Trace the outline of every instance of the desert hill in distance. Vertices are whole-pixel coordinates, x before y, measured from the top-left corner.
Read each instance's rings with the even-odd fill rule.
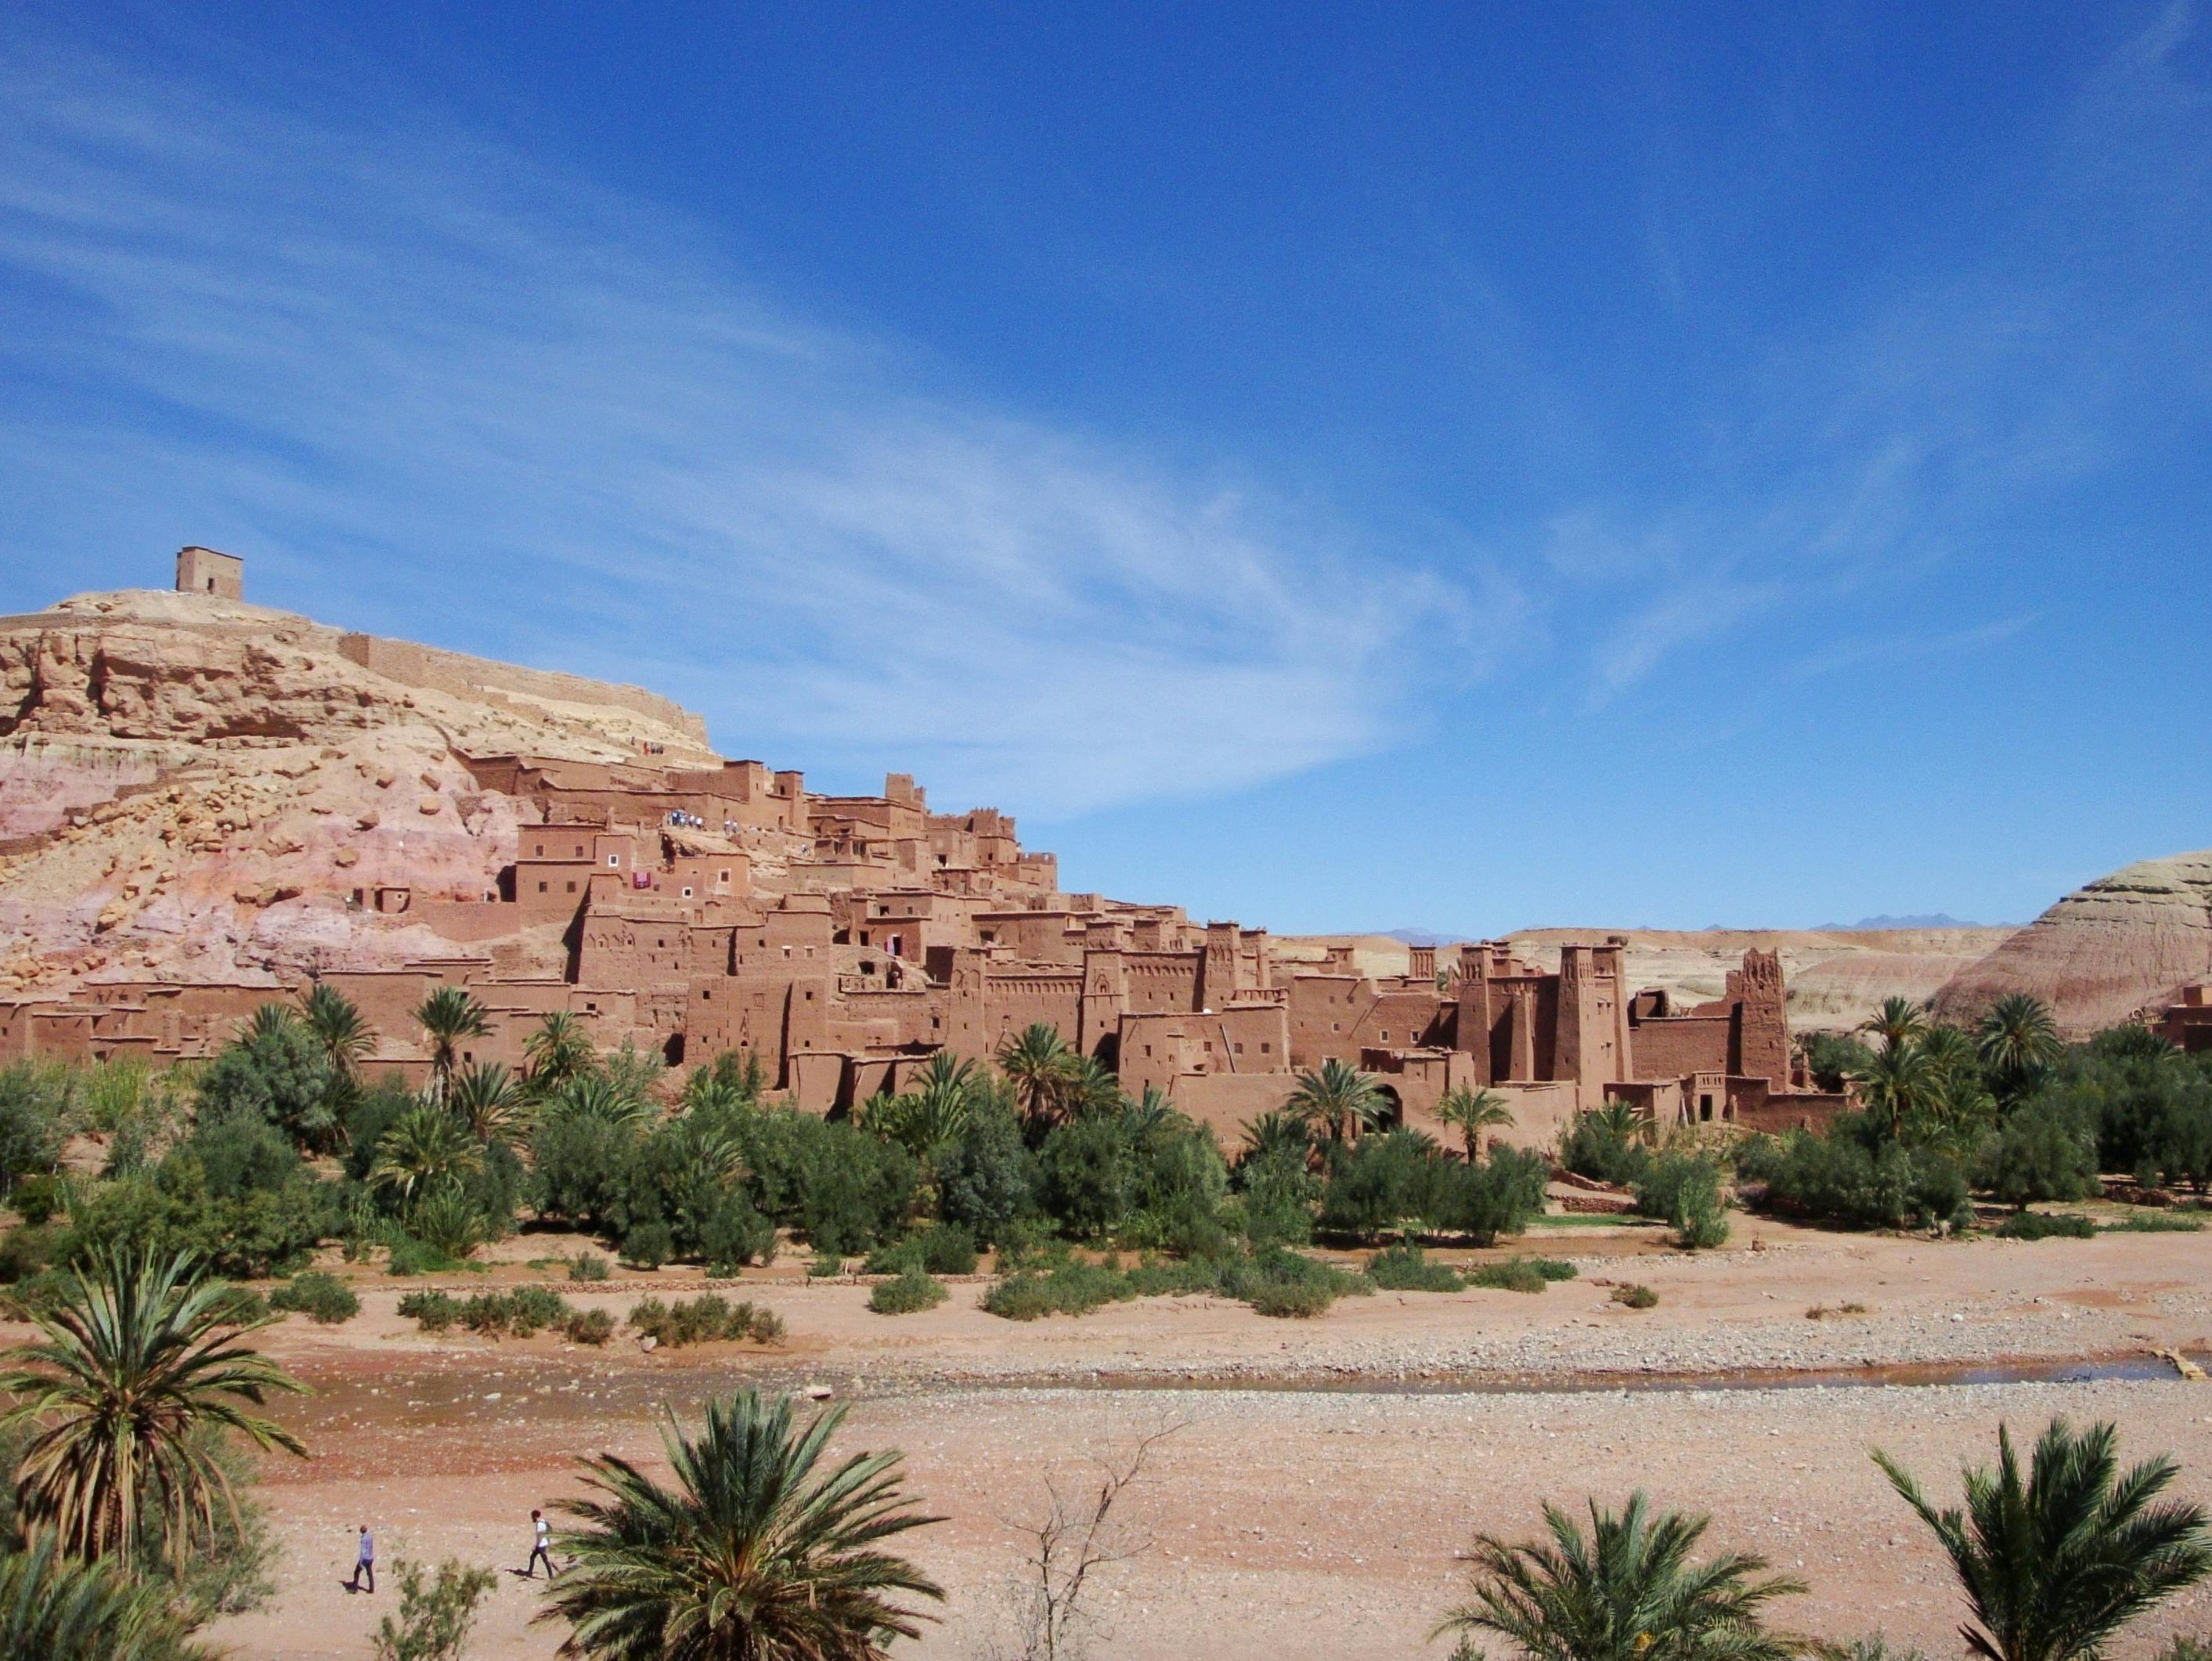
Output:
[[[1979,962],[1963,970],[1941,989],[1935,1004],[1939,1013],[1955,1019],[2009,993],[2027,992],[2050,1004],[2064,1031],[2075,1037],[2165,1007],[2188,984],[2212,979],[2212,849],[2144,860],[2095,879],[2062,898],[2026,928],[2013,934]]]

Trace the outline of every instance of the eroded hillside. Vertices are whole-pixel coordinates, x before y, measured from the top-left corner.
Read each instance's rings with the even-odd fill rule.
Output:
[[[89,977],[123,975],[194,980],[288,979],[318,962],[369,966],[439,953],[453,944],[403,916],[380,917],[373,898],[380,885],[404,885],[416,894],[483,897],[514,853],[514,804],[477,785],[460,757],[521,751],[560,759],[620,762],[651,754],[714,761],[697,717],[639,690],[494,664],[340,631],[294,614],[197,595],[129,591],[76,597],[41,613],[0,620],[0,989],[67,986]],[[561,944],[525,936],[501,946],[519,972],[536,960],[557,968]]]

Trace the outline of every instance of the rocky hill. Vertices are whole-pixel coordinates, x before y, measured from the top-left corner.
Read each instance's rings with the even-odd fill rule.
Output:
[[[716,764],[699,718],[647,692],[344,632],[290,613],[199,595],[137,590],[76,597],[40,614],[0,618],[0,990],[68,985],[88,977],[229,980],[295,975],[313,962],[393,963],[450,948],[427,928],[353,902],[380,884],[408,885],[417,893],[482,897],[513,855],[515,812],[507,799],[478,788],[459,757],[514,752],[617,764],[640,757]],[[506,947],[559,964],[558,940]]]
[[[2030,992],[2051,1005],[2066,1031],[2078,1037],[2166,1004],[2182,984],[2212,978],[2212,849],[2139,861],[2072,892],[1942,986],[1936,1001],[1939,1013],[1958,1019],[1978,1013],[1996,997],[2014,991]]]

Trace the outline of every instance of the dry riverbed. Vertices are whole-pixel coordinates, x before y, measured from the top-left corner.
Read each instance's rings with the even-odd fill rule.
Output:
[[[392,1597],[388,1560],[398,1552],[520,1567],[532,1506],[576,1491],[574,1456],[603,1448],[657,1462],[653,1410],[746,1384],[823,1384],[852,1405],[846,1445],[904,1449],[916,1499],[949,1520],[910,1538],[951,1596],[918,1654],[969,1657],[1004,1634],[1018,1524],[1042,1511],[1045,1483],[1172,1424],[1131,1505],[1149,1549],[1101,1580],[1099,1653],[1126,1657],[1382,1658],[1446,1653],[1425,1638],[1459,1585],[1454,1556],[1477,1530],[1528,1531],[1543,1499],[1619,1500],[1639,1485],[1668,1503],[1712,1511],[1715,1542],[1761,1551],[1814,1584],[1787,1618],[1838,1638],[1878,1630],[1939,1655],[1956,1653],[1957,1597],[1937,1555],[1866,1457],[1881,1445],[1950,1493],[1959,1457],[1988,1457],[2000,1420],[2034,1430],[2054,1413],[2118,1420],[2126,1454],[2171,1450],[2185,1465],[2185,1490],[2212,1500],[2212,1388],[2142,1363],[2152,1350],[2212,1351],[2212,1234],[2112,1234],[2090,1241],[1937,1243],[1793,1229],[1741,1221],[1729,1250],[1694,1258],[1658,1250],[1643,1232],[1557,1229],[1527,1248],[1576,1259],[1582,1276],[1534,1297],[1495,1292],[1347,1299],[1316,1322],[1268,1321],[1220,1299],[1146,1300],[1076,1319],[1011,1324],[977,1310],[982,1281],[959,1283],[939,1310],[899,1318],[869,1314],[862,1285],[802,1281],[787,1263],[739,1289],[785,1317],[787,1346],[659,1352],[419,1335],[392,1311],[404,1283],[365,1278],[363,1316],[336,1329],[288,1320],[270,1346],[319,1392],[286,1412],[317,1451],[313,1461],[271,1463],[261,1494],[286,1545],[276,1598],[213,1634],[243,1656],[358,1656]],[[532,1622],[541,1585],[502,1573],[471,1652],[481,1658],[551,1656],[560,1631]],[[376,1524],[388,1567],[374,1599],[343,1591],[356,1524]],[[561,1292],[620,1311],[647,1288],[667,1297],[694,1288],[667,1271]],[[2212,1601],[2196,1596],[2130,1637],[2120,1660],[2148,1654],[2165,1631],[2212,1629]],[[1660,1305],[1636,1313],[1610,1299],[1613,1282],[1655,1287]],[[2032,1378],[1928,1384],[2002,1362]],[[1776,1387],[1838,1373],[1858,1380],[1823,1388]],[[2094,1363],[2134,1363],[2133,1377],[2097,1377]]]

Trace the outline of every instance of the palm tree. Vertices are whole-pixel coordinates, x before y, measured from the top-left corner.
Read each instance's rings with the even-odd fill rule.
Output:
[[[1059,1109],[1062,1119],[1073,1119],[1119,1110],[1124,1100],[1116,1074],[1097,1057],[1070,1055],[1060,1091]]]
[[[1917,1041],[1927,1029],[1925,1008],[1905,997],[1893,995],[1885,999],[1876,1013],[1862,1023],[1856,1030],[1876,1036],[1885,1050],[1894,1050]]]
[[[1340,1142],[1360,1130],[1370,1129],[1382,1123],[1387,1109],[1384,1098],[1367,1075],[1332,1057],[1317,1071],[1302,1071],[1284,1110],[1310,1124],[1324,1127],[1332,1141]]]
[[[1310,1160],[1314,1147],[1312,1128],[1304,1118],[1285,1111],[1269,1111],[1257,1116],[1244,1125],[1244,1146],[1238,1163],[1292,1156],[1302,1163]]]
[[[551,1091],[589,1068],[596,1056],[596,1050],[582,1022],[574,1013],[563,1010],[549,1012],[524,1043],[529,1085],[540,1096]]]
[[[467,1039],[485,1037],[491,1031],[488,1012],[463,989],[442,986],[430,993],[414,1012],[414,1018],[430,1043],[434,1087],[442,1095],[459,1059],[460,1044]]]
[[[1176,1105],[1170,1095],[1158,1086],[1148,1084],[1142,1087],[1140,1094],[1133,1098],[1124,1096],[1121,1099],[1122,1123],[1133,1135],[1142,1135],[1183,1120],[1185,1116]]]
[[[823,1470],[826,1445],[844,1416],[842,1406],[795,1425],[792,1398],[748,1390],[708,1402],[704,1425],[696,1439],[669,1414],[662,1434],[675,1482],[666,1488],[612,1453],[583,1460],[592,1495],[561,1506],[577,1525],[562,1531],[559,1545],[575,1560],[551,1585],[540,1620],[565,1619],[572,1630],[560,1653],[614,1661],[674,1657],[717,1661],[878,1661],[893,1636],[915,1637],[924,1615],[895,1600],[896,1593],[940,1600],[944,1591],[908,1561],[878,1548],[894,1535],[942,1519],[912,1512],[900,1487],[897,1453],[858,1453]]]
[[[371,1186],[395,1193],[404,1204],[410,1203],[449,1180],[473,1173],[483,1167],[483,1150],[461,1119],[438,1100],[422,1100],[394,1121],[380,1139],[367,1177]]]
[[[211,1446],[222,1431],[240,1431],[263,1450],[276,1447],[305,1457],[300,1439],[242,1406],[260,1406],[273,1390],[303,1395],[306,1388],[238,1338],[276,1317],[240,1318],[234,1291],[226,1281],[204,1275],[190,1253],[159,1259],[149,1250],[131,1255],[95,1254],[88,1268],[71,1271],[52,1307],[30,1312],[42,1337],[8,1351],[0,1391],[16,1398],[0,1426],[32,1422],[39,1427],[22,1454],[16,1477],[18,1507],[29,1523],[52,1526],[64,1549],[88,1557],[115,1553],[127,1561],[136,1548],[141,1505],[149,1497],[159,1504],[166,1553],[181,1568],[194,1521],[211,1530],[217,1499],[236,1520],[236,1501]]]
[[[1873,1456],[1893,1485],[1934,1532],[1950,1557],[1976,1623],[1960,1628],[1972,1652],[1989,1661],[2067,1661],[2099,1655],[2118,1630],[2160,1601],[2212,1572],[2205,1512],[2195,1504],[2152,1503],[2179,1473],[2171,1459],[2160,1457],[2118,1472],[2114,1426],[2097,1423],[2078,1436],[2063,1419],[2054,1419],[2035,1445],[2025,1483],[2008,1428],[2000,1426],[1998,1468],[1965,1469],[1966,1507],[1936,1510],[1908,1474],[1881,1451]]]
[[[1936,1081],[1924,1050],[1909,1042],[1887,1044],[1853,1076],[1861,1083],[1869,1108],[1889,1113],[1892,1138],[1901,1137],[1905,1115],[1927,1098]]]
[[[596,1117],[625,1129],[641,1129],[654,1116],[653,1103],[629,1090],[604,1073],[593,1071],[570,1078],[544,1100],[539,1113],[541,1122],[575,1116]]]
[[[1954,1026],[1935,1025],[1927,1029],[1917,1047],[1927,1064],[1930,1077],[1925,1104],[1947,1130],[1954,1134],[1971,1132],[1985,1124],[1993,1114],[1995,1103],[1986,1086],[1977,1046],[1971,1035]]]
[[[940,1051],[930,1059],[912,1089],[896,1097],[881,1098],[869,1108],[866,1120],[872,1128],[919,1156],[958,1136],[973,1119],[984,1081],[975,1063]]]
[[[524,1128],[526,1102],[520,1081],[501,1063],[480,1063],[465,1068],[452,1079],[444,1105],[483,1143],[507,1140]]]
[[[1779,1661],[1817,1652],[1815,1641],[1764,1627],[1763,1607],[1778,1597],[1804,1591],[1804,1583],[1788,1577],[1760,1578],[1767,1561],[1756,1555],[1732,1554],[1693,1565],[1689,1557],[1711,1522],[1705,1515],[1649,1512],[1647,1497],[1638,1492],[1617,1517],[1589,1501],[1591,1531],[1588,1539],[1568,1513],[1547,1502],[1543,1510],[1551,1540],[1511,1542],[1486,1535],[1475,1542],[1473,1602],[1453,1609],[1432,1635],[1497,1634],[1540,1661]]]
[[[212,1661],[212,1652],[189,1641],[185,1622],[172,1611],[161,1589],[134,1583],[114,1559],[82,1560],[64,1552],[54,1532],[37,1530],[21,1551],[0,1553],[0,1656],[40,1658],[40,1661]]]
[[[320,1044],[333,1074],[352,1079],[374,1045],[375,1034],[351,1000],[319,981],[300,994],[297,1016]]]
[[[2063,1045],[2051,1009],[2031,994],[2013,992],[1997,999],[1978,1023],[1976,1031],[1981,1059],[2005,1099],[2016,1102],[2063,1053]]]
[[[1503,1097],[1488,1089],[1471,1090],[1461,1086],[1446,1092],[1437,1105],[1437,1115],[1441,1122],[1460,1130],[1464,1139],[1468,1160],[1471,1165],[1477,1158],[1481,1131],[1511,1126],[1515,1116]]]
[[[294,1010],[280,1003],[270,1002],[258,1005],[239,1033],[241,1041],[270,1038],[292,1028],[298,1023],[298,1018]]]
[[[1033,1122],[1043,1123],[1056,1116],[1073,1056],[1054,1026],[1044,1023],[1034,1023],[1002,1041],[996,1054],[997,1066],[1014,1089],[1025,1112]]]

